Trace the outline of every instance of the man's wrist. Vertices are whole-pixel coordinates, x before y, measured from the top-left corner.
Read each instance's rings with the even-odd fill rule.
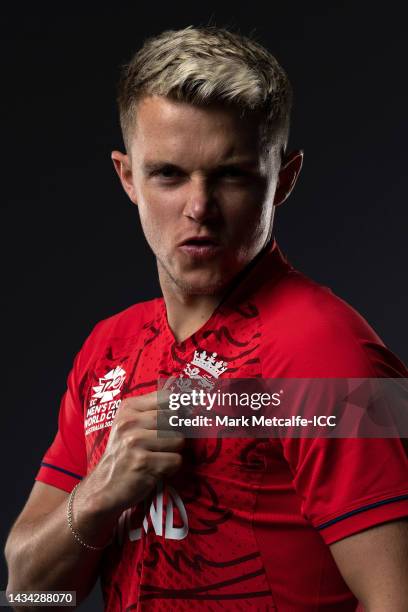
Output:
[[[88,544],[89,548],[100,549],[104,548],[112,541],[114,532],[120,513],[107,509],[103,503],[102,496],[88,489],[86,481],[82,481],[71,493],[67,507],[67,519],[71,531],[77,534],[77,539],[82,540],[83,544]]]

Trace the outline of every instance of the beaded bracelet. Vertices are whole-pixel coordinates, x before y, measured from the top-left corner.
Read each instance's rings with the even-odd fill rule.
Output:
[[[84,547],[88,549],[96,551],[100,551],[104,549],[112,543],[113,539],[112,539],[106,544],[102,546],[94,546],[87,543],[83,540],[75,530],[73,526],[73,503],[76,491],[80,483],[77,483],[71,492],[69,498],[67,508],[67,520],[69,528],[74,538]]]

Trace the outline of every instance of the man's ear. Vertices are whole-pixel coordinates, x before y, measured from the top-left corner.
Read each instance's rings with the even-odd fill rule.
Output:
[[[294,187],[301,170],[303,163],[303,150],[297,150],[284,157],[278,176],[278,181],[273,204],[276,207],[282,204],[290,195]]]
[[[133,178],[132,170],[131,165],[131,161],[129,155],[120,152],[115,150],[111,154],[111,158],[113,162],[115,170],[118,175],[121,182],[123,188],[132,202],[137,205],[137,201]]]

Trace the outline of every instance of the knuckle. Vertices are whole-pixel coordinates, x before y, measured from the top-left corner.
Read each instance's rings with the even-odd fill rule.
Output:
[[[127,432],[129,425],[129,420],[125,418],[120,418],[122,419],[118,419],[114,422],[113,426],[118,435],[122,436],[123,435]]]
[[[145,439],[142,430],[137,430],[132,432],[132,434],[129,438],[129,444],[132,448],[136,448],[143,447],[143,443]]]
[[[176,437],[171,437],[166,440],[166,445],[170,451],[172,450],[177,451],[182,450],[185,444],[185,439],[178,436]]]
[[[132,433],[128,432],[123,436],[122,441],[124,447],[131,450],[138,449],[140,445],[141,437],[138,433],[133,431]]]
[[[148,452],[144,449],[140,448],[136,448],[134,451],[133,456],[133,463],[136,470],[141,470],[145,468],[148,462]]]
[[[181,467],[182,463],[182,455],[177,453],[175,454],[174,465],[177,469]]]
[[[121,401],[118,412],[118,416],[121,415],[125,414],[130,411],[131,407],[131,398],[125,398],[121,400]]]
[[[180,449],[180,450],[184,448],[185,444],[185,440],[183,437],[179,437],[174,439],[175,448]]]
[[[176,453],[175,452],[172,456],[162,467],[163,474],[170,473],[171,473],[177,470],[181,467],[182,462],[182,458],[180,454]]]
[[[134,413],[132,419],[133,424],[137,427],[143,428],[144,426],[144,422],[143,413]]]

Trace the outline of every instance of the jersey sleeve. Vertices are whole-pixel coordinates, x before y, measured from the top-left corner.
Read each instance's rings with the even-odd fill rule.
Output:
[[[67,387],[60,404],[57,432],[53,441],[43,457],[40,468],[34,480],[40,481],[64,490],[70,492],[77,483],[87,474],[87,462],[83,418],[81,383],[87,353],[91,344],[92,333],[88,338],[75,358],[72,368],[67,379]]]
[[[407,440],[396,437],[380,438],[381,432],[372,437],[365,437],[358,429],[347,437],[282,438],[283,454],[293,474],[293,485],[300,499],[302,515],[318,530],[327,544],[385,522],[408,517],[408,473]],[[304,324],[293,325],[289,350],[286,342],[286,354],[280,355],[280,362],[290,364],[280,375],[289,378],[321,379],[322,405],[336,413],[337,398],[332,389],[341,389],[341,383],[347,384],[347,379],[363,379],[408,378],[408,372],[405,366],[385,345],[364,319],[349,306],[325,291],[317,290],[302,309]],[[371,409],[368,402],[359,405],[364,416]],[[328,379],[336,379],[340,385],[334,388]],[[268,359],[276,358],[276,349]]]
[[[383,439],[345,439],[323,438],[307,439],[287,439],[283,441],[285,455],[294,475],[293,484],[301,500],[301,509],[304,516],[320,533],[327,544],[331,544],[338,540],[379,524],[393,520],[408,517],[408,464],[406,451],[402,440],[393,438]]]

